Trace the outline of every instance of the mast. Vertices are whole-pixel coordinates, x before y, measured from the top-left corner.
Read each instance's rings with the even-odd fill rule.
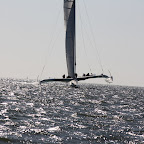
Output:
[[[66,32],[65,44],[66,54],[66,60],[67,64],[68,76],[69,76],[74,79],[75,79],[76,67],[76,39],[75,34],[76,34],[75,30],[76,32],[75,21],[76,21],[75,18],[75,0],[64,0],[64,17]]]

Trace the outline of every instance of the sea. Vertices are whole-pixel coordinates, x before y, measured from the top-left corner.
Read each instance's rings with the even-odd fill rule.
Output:
[[[35,82],[28,82],[24,80],[10,79],[0,79],[0,144],[70,144],[144,144],[144,87],[139,87],[117,86],[111,85],[89,84],[79,84],[79,88],[73,88],[64,83],[49,83],[41,85]]]

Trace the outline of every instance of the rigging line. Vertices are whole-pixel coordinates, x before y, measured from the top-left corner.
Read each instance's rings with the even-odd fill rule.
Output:
[[[99,64],[100,64],[102,71],[103,72],[104,72],[102,64],[98,50],[98,48],[97,48],[95,40],[93,31],[90,20],[87,10],[86,3],[85,5],[85,0],[83,0],[85,9],[86,9],[86,13],[88,18],[88,23],[89,21],[90,28],[94,42],[95,47],[97,52]]]
[[[95,48],[94,47],[93,43],[89,35],[89,33],[88,33],[86,28],[84,27],[83,26],[85,33],[86,31],[86,36],[87,36],[91,46],[91,47]],[[99,61],[98,62],[99,64]]]
[[[81,12],[79,7],[79,3],[77,2],[78,3],[78,7],[79,13],[81,24],[81,29],[82,33],[81,31],[82,37],[84,48],[85,54],[87,58],[88,59],[86,51],[84,38],[83,31],[83,27],[82,23]],[[88,60],[87,62],[90,72],[92,72],[91,69],[90,64],[89,66]]]
[[[84,27],[86,29],[84,29],[86,33],[86,35],[88,38],[90,44],[92,48],[95,48],[95,46],[94,46],[92,41],[89,35],[89,33],[88,33],[86,28]],[[100,64],[99,59],[98,61],[97,61],[100,66]]]
[[[48,53],[50,58],[51,51],[52,51],[53,47],[51,47],[52,41],[54,38],[55,33],[56,33],[57,29],[55,29],[55,31],[53,32],[53,29],[52,29],[51,34],[52,35],[50,41],[48,48],[50,48],[49,50],[49,53]],[[44,62],[44,66],[42,67],[41,74],[40,74],[40,79],[41,79],[43,73],[47,63],[47,57],[48,57],[48,55],[45,56],[45,62]],[[62,9],[61,5],[60,8],[58,12],[57,19],[56,19],[56,23],[54,24],[54,27],[56,27],[60,16],[60,14]],[[53,45],[54,45],[54,44]],[[51,48],[50,47],[51,47]],[[46,54],[47,54],[47,53]]]
[[[49,57],[53,54],[52,53],[56,47],[54,47],[56,43],[57,39],[58,39],[62,32],[62,30],[57,36],[54,41],[53,46],[52,44],[51,54],[50,52]],[[44,71],[46,67],[46,63],[43,67],[42,72],[41,74],[43,74]],[[42,76],[43,75],[41,75],[41,76]]]

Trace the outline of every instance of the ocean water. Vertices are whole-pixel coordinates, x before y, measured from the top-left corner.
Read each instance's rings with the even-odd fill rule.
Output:
[[[144,88],[134,87],[130,87],[106,85],[86,84],[80,84],[80,88],[72,88],[65,84],[61,83],[50,83],[45,85],[39,86],[35,83],[30,84],[22,81],[23,80],[1,79],[0,82],[0,144],[12,143],[13,144],[47,144],[51,143],[64,144],[144,144]]]

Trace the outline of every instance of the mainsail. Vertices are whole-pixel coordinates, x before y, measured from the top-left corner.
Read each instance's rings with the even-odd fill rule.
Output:
[[[66,52],[66,59],[67,63],[68,75],[69,76],[74,79],[75,79],[76,65],[76,45],[75,28],[75,0],[64,0],[64,16],[66,31],[66,38],[65,42]]]

